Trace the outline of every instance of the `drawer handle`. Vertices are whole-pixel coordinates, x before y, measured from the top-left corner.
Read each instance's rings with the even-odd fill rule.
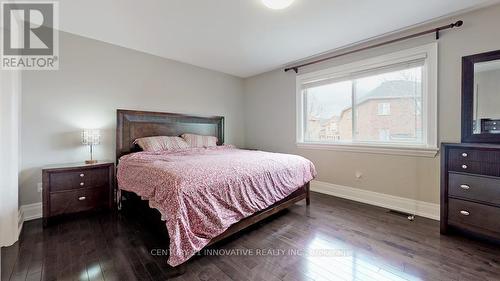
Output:
[[[464,210],[460,211],[460,215],[461,214],[465,216],[469,216],[471,214],[467,211]]]
[[[463,154],[462,152],[462,157],[468,157],[468,154],[464,152]]]
[[[81,181],[80,186],[84,186],[84,183],[82,182]]]
[[[465,190],[471,189],[470,188],[470,186],[468,185],[463,184],[459,186],[461,187],[461,188]]]
[[[84,173],[81,173],[80,176],[81,177],[83,178],[85,175]]]
[[[467,169],[469,167],[467,165],[463,164],[462,167],[462,169]]]
[[[83,201],[86,200],[86,197],[84,196],[78,198],[79,201]]]

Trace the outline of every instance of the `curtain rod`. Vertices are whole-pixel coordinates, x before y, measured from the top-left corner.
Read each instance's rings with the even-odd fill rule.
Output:
[[[320,59],[299,65],[289,67],[284,69],[285,73],[291,70],[294,70],[296,74],[300,68],[311,65],[316,64],[329,60],[343,56],[351,54],[370,49],[379,47],[397,42],[413,38],[418,37],[431,33],[435,33],[436,37],[436,40],[438,40],[440,36],[440,31],[453,28],[455,27],[459,27],[463,25],[463,20],[458,20],[460,21],[443,26],[413,34],[395,39],[369,46],[339,54]]]

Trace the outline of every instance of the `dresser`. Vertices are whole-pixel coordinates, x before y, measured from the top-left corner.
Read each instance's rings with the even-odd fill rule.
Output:
[[[108,161],[89,165],[81,163],[48,166],[42,169],[43,193],[43,220],[44,226],[47,226],[48,222],[54,218],[59,216],[100,209],[111,209],[114,202],[114,163]]]
[[[490,144],[460,143],[462,144],[442,143],[441,153],[441,233],[445,234],[455,231],[471,235],[500,241],[500,145]]]

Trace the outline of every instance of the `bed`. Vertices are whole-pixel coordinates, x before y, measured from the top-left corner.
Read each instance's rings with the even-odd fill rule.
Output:
[[[118,167],[118,203],[121,209],[122,204],[139,212],[153,228],[169,237],[169,253],[168,264],[174,268],[182,265],[200,250],[234,234],[302,200],[306,200],[306,205],[310,205],[309,192],[309,183],[316,174],[313,164],[308,160],[299,156],[238,149],[232,146],[224,145],[224,117],[219,116],[205,117],[168,113],[122,110],[117,110],[116,151]],[[217,147],[161,152],[141,152],[134,141],[139,138],[154,136],[179,136],[185,133],[214,136],[218,138]]]

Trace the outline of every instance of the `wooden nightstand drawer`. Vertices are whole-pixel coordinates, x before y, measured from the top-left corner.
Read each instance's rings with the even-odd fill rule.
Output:
[[[98,162],[100,163],[90,165],[80,164],[54,165],[43,169],[43,209],[44,225],[47,225],[48,219],[56,216],[75,213],[97,209],[109,209],[113,207],[114,203],[114,180],[115,168],[113,162]]]
[[[109,172],[107,166],[102,168],[88,169],[79,170],[68,172],[57,172],[51,173],[49,177],[51,192],[53,192],[91,187],[99,187],[109,185]]]
[[[81,212],[103,207],[107,206],[109,195],[106,189],[98,188],[92,189],[82,189],[73,191],[59,192],[54,193],[50,194],[50,215],[53,216],[64,214]]]
[[[87,182],[90,184],[86,187],[100,187],[109,185],[109,173],[108,168],[101,168],[97,169],[93,169],[88,171],[84,174],[87,176]]]

